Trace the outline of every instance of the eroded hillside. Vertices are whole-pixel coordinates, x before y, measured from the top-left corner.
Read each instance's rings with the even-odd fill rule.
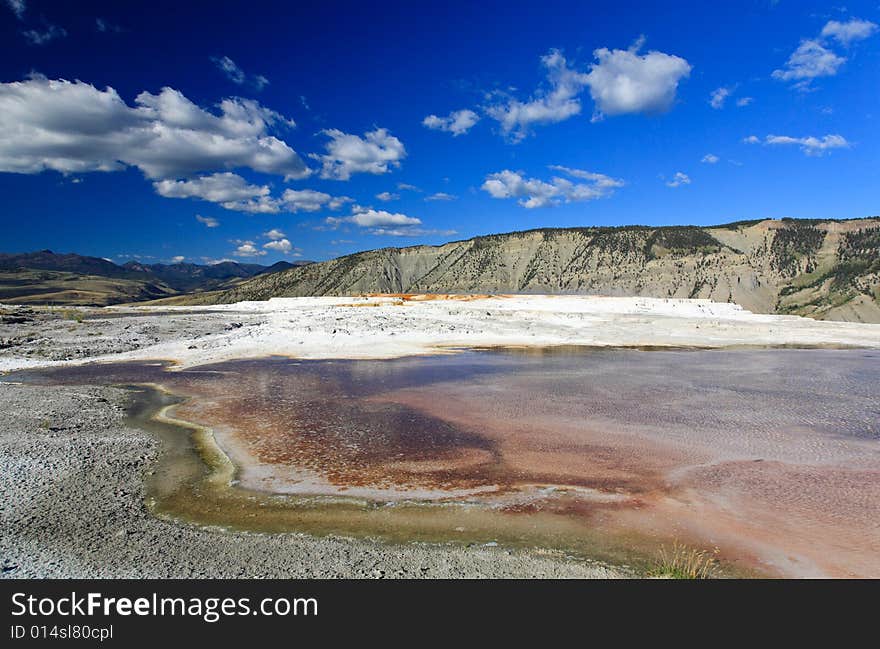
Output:
[[[252,279],[210,298],[218,302],[267,299],[271,297],[389,293],[556,293],[698,298],[735,302],[754,312],[804,315],[821,319],[880,322],[880,217],[845,221],[764,220],[713,227],[643,227],[547,229],[486,236],[439,246],[376,249]]]

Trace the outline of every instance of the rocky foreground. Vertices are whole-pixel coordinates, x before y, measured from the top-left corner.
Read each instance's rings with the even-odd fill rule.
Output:
[[[403,545],[334,537],[317,538],[298,534],[264,534],[202,528],[153,517],[145,506],[144,474],[154,465],[160,442],[149,434],[123,425],[125,390],[101,387],[44,387],[0,383],[0,409],[4,414],[0,427],[0,567],[4,578],[394,578],[457,578],[546,577],[609,578],[626,575],[622,570],[582,561],[567,560],[561,553],[524,552],[492,547],[414,543]]]

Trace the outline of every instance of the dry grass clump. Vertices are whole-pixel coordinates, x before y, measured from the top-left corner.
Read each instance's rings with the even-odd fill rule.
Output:
[[[662,546],[659,555],[658,563],[648,572],[650,576],[659,578],[678,579],[711,579],[715,574],[718,562],[716,556],[718,549],[713,553],[695,548],[685,546],[676,541],[670,549]]]
[[[73,321],[78,323],[82,323],[84,319],[84,315],[81,311],[73,309],[64,309],[61,315],[64,320]]]

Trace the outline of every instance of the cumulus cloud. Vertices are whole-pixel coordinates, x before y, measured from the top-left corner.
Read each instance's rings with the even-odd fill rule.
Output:
[[[438,192],[425,197],[424,201],[452,201],[457,199],[457,196],[448,193],[442,192]]]
[[[599,188],[607,190],[621,187],[625,184],[622,180],[616,179],[603,174],[588,171],[559,165],[549,165],[550,170],[561,172],[575,178],[589,181],[593,183]]]
[[[271,250],[285,254],[289,254],[293,249],[291,242],[286,238],[282,238],[267,242],[262,246],[264,249]]]
[[[169,198],[196,198],[219,204],[226,209],[254,213],[275,213],[279,211],[278,202],[270,197],[270,187],[250,184],[242,177],[230,172],[223,172],[207,176],[203,176],[187,180],[174,180],[168,179],[154,182],[154,187],[159,195]]]
[[[420,219],[400,213],[392,213],[382,210],[377,210],[370,208],[355,207],[351,215],[344,217],[329,217],[324,220],[329,229],[336,229],[343,225],[349,224],[357,226],[366,230],[368,234],[379,236],[412,237],[441,234],[446,235],[456,234],[454,230],[441,230],[427,229],[419,227],[422,223]]]
[[[805,137],[796,137],[776,135],[767,135],[763,141],[764,145],[798,145],[805,154],[813,156],[819,156],[829,152],[834,149],[843,149],[848,148],[852,145],[842,136],[837,134],[829,134],[822,137],[809,136]],[[755,136],[750,136],[744,140],[746,143],[755,144],[762,141]]]
[[[166,87],[157,94],[143,92],[136,97],[134,106],[127,105],[112,87],[101,90],[81,81],[52,80],[36,76],[25,81],[0,84],[0,168],[0,172],[37,173],[47,169],[67,173],[120,170],[128,166],[137,167],[150,179],[177,178],[224,169],[245,168],[295,179],[306,177],[311,173],[297,153],[284,142],[269,133],[269,128],[293,124],[290,120],[252,100],[233,98],[221,100],[218,114],[199,107],[177,90]]]
[[[444,131],[452,133],[454,137],[465,133],[477,123],[480,118],[474,111],[467,109],[460,110],[451,112],[448,116],[442,117],[432,114],[424,118],[423,125],[430,129]]]
[[[523,173],[506,170],[488,175],[481,188],[494,198],[501,199],[517,198],[520,205],[528,209],[553,206],[564,203],[593,200],[611,195],[615,189],[624,185],[623,181],[602,174],[555,165],[549,168],[581,181],[576,182],[560,176],[553,177],[548,181],[524,177]]]
[[[287,235],[279,229],[274,228],[262,234],[264,237],[274,241],[280,240],[286,238]]]
[[[400,181],[397,185],[398,190],[407,191],[421,192],[422,190],[418,187],[414,185],[401,182]]]
[[[720,87],[710,93],[709,103],[713,109],[719,109],[723,108],[725,102],[732,92],[731,89],[724,87]]]
[[[847,59],[831,50],[832,41],[847,48],[854,42],[868,38],[877,31],[877,25],[872,22],[855,18],[845,22],[830,20],[823,28],[817,38],[807,38],[802,40],[798,47],[781,69],[773,70],[772,77],[782,81],[793,81],[795,89],[810,90],[813,78],[836,75]]]
[[[749,105],[754,102],[752,97],[742,97],[737,99],[736,103],[737,107],[744,107]]]
[[[250,257],[263,256],[267,254],[267,251],[258,249],[253,241],[245,240],[246,241],[237,240],[232,242],[237,245],[237,247],[232,254],[238,257]]]
[[[220,224],[216,218],[208,217],[197,214],[195,217],[197,221],[203,224],[209,228],[217,228]]]
[[[269,82],[265,76],[261,75],[249,75],[228,56],[211,57],[211,59],[217,67],[229,80],[238,85],[248,84],[254,87],[258,91],[262,90]]]
[[[187,180],[173,180],[169,179],[153,182],[157,193],[167,198],[196,198],[216,203],[227,209],[251,213],[306,212],[315,212],[325,208],[335,210],[354,200],[346,196],[335,196],[310,189],[298,190],[286,189],[280,198],[271,197],[268,185],[252,185],[243,178],[229,171]]]
[[[269,186],[259,186],[250,184],[241,176],[228,172],[224,172],[187,180],[176,181],[168,179],[154,182],[154,186],[158,194],[165,197],[174,198],[198,198],[212,202],[221,203],[245,200],[261,196],[268,196],[270,192]]]
[[[401,213],[392,213],[382,210],[368,209],[367,208],[355,210],[350,216],[342,217],[329,217],[325,220],[328,225],[335,226],[346,223],[350,223],[362,227],[407,226],[417,225],[421,224],[421,220]]]
[[[400,162],[406,155],[405,147],[399,139],[391,135],[387,129],[379,128],[365,133],[363,137],[345,133],[337,129],[328,129],[320,132],[331,139],[325,146],[327,154],[313,154],[312,157],[322,163],[321,177],[329,179],[348,180],[353,173],[383,174],[400,166]]]
[[[702,163],[712,164],[716,164],[720,159],[719,157],[711,153],[704,156],[701,160]]]
[[[847,59],[826,48],[816,40],[807,39],[802,41],[797,49],[790,56],[784,67],[773,71],[773,78],[784,81],[795,81],[800,83],[799,87],[805,87],[814,78],[825,76],[834,76]]]
[[[171,258],[171,262],[174,264],[179,264],[183,262],[186,258],[186,257],[182,255],[178,255]]]
[[[299,212],[315,212],[325,208],[336,210],[346,203],[352,202],[352,198],[345,196],[333,196],[329,194],[309,189],[299,190],[287,189],[282,196],[281,203],[286,210],[294,213]]]
[[[562,121],[581,113],[581,104],[578,96],[588,82],[588,76],[570,67],[560,51],[554,49],[541,58],[541,64],[546,70],[549,88],[537,91],[528,102],[512,99],[499,104],[487,106],[486,113],[499,122],[502,133],[512,141],[519,142],[530,133],[533,125],[553,123]]]
[[[448,236],[457,234],[457,230],[447,229],[433,229],[411,228],[374,228],[369,230],[369,234],[377,236],[409,237],[411,238],[432,235],[437,235]]]
[[[676,172],[671,180],[665,183],[668,187],[675,188],[684,185],[688,185],[692,182],[688,175],[687,175],[682,172]]]
[[[672,107],[680,81],[689,76],[692,67],[684,58],[656,51],[650,51],[643,55],[637,54],[645,40],[641,38],[628,50],[610,50],[606,48],[595,50],[594,55],[598,62],[593,64],[586,80],[590,88],[590,93],[596,105],[594,120],[609,116],[631,113],[643,113],[654,114],[667,111]]]
[[[387,202],[397,200],[400,198],[400,194],[393,193],[386,191],[376,194],[376,198],[384,202]]]
[[[833,38],[843,45],[848,46],[853,42],[866,39],[875,33],[878,28],[877,24],[866,20],[858,19],[854,18],[846,22],[841,22],[834,20],[829,21],[823,28],[820,35],[824,38]]]

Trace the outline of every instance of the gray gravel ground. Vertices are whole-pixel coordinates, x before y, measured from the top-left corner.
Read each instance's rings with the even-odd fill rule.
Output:
[[[81,359],[136,350],[169,340],[191,340],[196,347],[201,339],[227,331],[231,328],[259,323],[265,321],[265,315],[241,312],[176,311],[173,317],[162,317],[162,311],[145,312],[132,309],[60,308],[0,305],[0,356],[57,361]]]
[[[241,533],[200,528],[153,517],[144,506],[144,475],[156,458],[160,442],[148,433],[124,426],[125,390],[103,387],[53,387],[0,383],[0,560],[3,578],[230,578],[234,577],[475,578],[535,577],[612,578],[626,575],[622,570],[554,555],[510,550],[500,547],[465,547],[457,545],[415,543],[398,545],[366,540],[286,534]],[[204,327],[222,326],[220,320],[206,319]]]

